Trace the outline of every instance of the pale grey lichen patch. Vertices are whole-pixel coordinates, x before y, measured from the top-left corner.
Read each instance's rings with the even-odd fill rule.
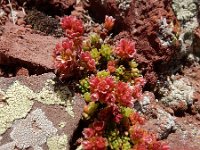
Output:
[[[179,38],[180,43],[181,41],[180,57],[185,56],[192,52],[193,34],[193,30],[197,27],[199,26],[198,17],[198,7],[200,7],[200,5],[199,0],[173,0],[172,3],[172,7],[177,17],[181,24],[181,30],[182,28]]]
[[[6,144],[5,144],[1,146],[0,145],[0,150],[15,150],[15,142],[11,142]]]
[[[170,46],[176,43],[174,42],[179,39],[177,39],[178,37],[178,35],[175,35],[173,32],[173,30],[174,26],[172,22],[169,24],[167,23],[167,19],[165,17],[161,17],[160,21],[159,22],[159,31],[158,36],[160,40],[162,45],[165,46]]]
[[[187,78],[184,78],[176,79],[172,77],[172,79],[169,79],[168,77],[169,87],[167,88],[161,88],[160,91],[163,95],[163,99],[162,97],[161,102],[162,102],[168,106],[175,108],[173,107],[176,107],[177,108],[186,106],[186,110],[188,106],[193,104],[193,94],[195,90],[194,89],[190,84]]]
[[[27,87],[22,85],[17,81],[15,81],[5,92],[0,90],[0,92],[3,96],[3,101],[7,104],[2,107],[0,107],[0,134],[2,134],[9,128],[10,128],[14,120],[19,119],[26,117],[27,113],[31,110],[33,103],[32,99],[34,99],[34,94],[32,90],[31,90]]]
[[[121,11],[120,15],[123,16],[124,16],[124,12],[125,12],[130,8],[132,0],[116,0],[117,5],[119,9],[120,11],[121,9]]]
[[[49,150],[66,150],[70,149],[68,147],[68,139],[67,135],[63,134],[61,135],[56,135],[49,138],[48,137],[47,143]]]
[[[66,109],[67,113],[73,117],[74,117],[73,106],[72,106],[74,99],[73,101],[72,95],[67,86],[60,86],[56,88],[55,87],[55,81],[51,80],[48,80],[45,85],[43,89],[39,92],[36,100],[44,104],[50,105],[55,104],[61,105],[66,107]]]
[[[159,123],[159,128],[160,128],[158,132],[159,132],[159,138],[162,139],[167,137],[171,132],[176,130],[175,118],[165,111],[161,109],[158,108],[157,111],[158,111],[157,120],[158,125]]]
[[[17,147],[21,149],[25,149],[29,147],[35,148],[33,149],[35,150],[39,150],[43,148],[39,147],[46,142],[48,137],[50,137],[56,134],[57,130],[53,125],[51,121],[48,120],[44,113],[41,109],[37,109],[33,111],[24,119],[18,120],[16,120],[13,126],[13,129],[10,135],[14,142],[16,146]]]
[[[173,0],[172,5],[172,7],[176,15],[178,20],[180,20],[183,24],[183,22],[190,21],[195,15],[196,17],[198,12],[198,8],[197,1],[199,0]]]

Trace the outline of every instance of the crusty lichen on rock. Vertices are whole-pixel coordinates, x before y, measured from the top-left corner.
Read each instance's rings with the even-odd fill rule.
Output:
[[[68,140],[67,135],[63,134],[61,135],[56,135],[49,138],[48,137],[47,143],[49,150],[68,150],[69,148],[67,147],[68,143]]]
[[[33,111],[24,119],[16,120],[14,124],[13,123],[13,128],[10,134],[10,136],[13,141],[12,141],[1,146],[0,147],[1,150],[5,150],[9,149],[10,150],[14,150],[15,148],[16,147],[20,149],[32,148],[35,150],[42,150],[42,149],[41,145],[45,143],[46,143],[47,139],[48,138],[56,134],[57,133],[57,129],[53,126],[53,123],[49,120],[47,118],[44,113],[41,109],[37,109]]]
[[[31,110],[33,103],[32,99],[35,99],[34,92],[27,87],[22,85],[17,81],[15,81],[5,92],[0,90],[0,93],[4,93],[3,94],[4,97],[2,98],[5,102],[5,106],[1,107],[0,108],[0,134],[2,134],[9,128],[10,128],[14,120],[19,119],[26,117],[27,113]]]
[[[0,103],[1,101],[0,110],[0,135],[4,133],[7,129],[11,127],[14,121],[18,119],[25,118],[28,113],[31,109],[34,103],[34,101],[38,101],[44,104],[51,105],[57,104],[62,106],[65,107],[66,111],[70,116],[74,117],[73,106],[73,100],[72,95],[69,90],[67,86],[59,87],[55,88],[54,85],[54,81],[52,80],[48,80],[45,86],[40,92],[36,93],[26,86],[21,84],[19,81],[15,81],[11,86],[10,85],[6,91],[4,91],[0,89],[1,97]]]
[[[172,79],[168,79],[169,85],[168,89],[166,88],[161,88],[160,91],[163,95],[163,98],[161,100],[165,105],[170,107],[174,110],[176,111],[177,110],[185,111],[187,108],[193,104],[193,95],[195,91],[193,87],[190,84],[187,78],[184,78],[176,79],[172,77]]]
[[[173,0],[172,7],[177,16],[177,19],[183,22],[185,21],[189,21],[190,20],[195,16],[197,16],[198,10],[197,1],[199,0]]]
[[[67,86],[61,86],[55,87],[55,81],[51,80],[47,80],[47,81],[44,87],[38,94],[38,98],[36,100],[44,104],[50,105],[54,104],[61,105],[65,107],[67,112],[70,116],[74,117],[73,106],[72,107],[73,100],[72,95]]]

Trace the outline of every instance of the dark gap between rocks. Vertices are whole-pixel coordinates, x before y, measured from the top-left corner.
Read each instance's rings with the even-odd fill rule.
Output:
[[[120,17],[115,16],[115,12],[111,10],[106,9],[101,3],[101,1],[97,2],[98,1],[91,1],[91,4],[87,6],[85,6],[85,9],[87,9],[89,14],[93,21],[100,24],[104,23],[105,17],[106,15],[111,16],[116,19],[115,22],[114,26],[111,32],[112,33],[112,37],[116,36],[117,35],[121,32],[123,31],[127,31],[128,29],[127,25],[122,21],[125,20]],[[99,4],[96,4],[97,3]],[[102,13],[99,13],[100,12]]]
[[[73,5],[68,6],[68,8],[64,8],[64,4],[60,3],[51,4],[50,1],[46,0],[17,0],[18,4],[21,6],[26,7],[24,8],[28,10],[37,9],[37,10],[42,12],[49,16],[56,17],[54,16],[59,16],[70,15],[71,13],[74,9]]]
[[[5,77],[16,76],[18,69],[23,68],[27,69],[28,71],[29,76],[34,75],[39,75],[50,72],[54,72],[54,69],[50,69],[42,66],[40,65],[34,64],[30,62],[25,61],[17,59],[18,58],[13,58],[11,57],[7,58],[4,54],[0,54],[2,59],[6,61],[2,62],[4,63],[0,62],[1,64],[0,63],[0,68],[5,75],[3,76]]]
[[[78,140],[81,136],[83,129],[87,127],[87,125],[85,121],[84,120],[80,120],[78,126],[75,131],[74,131],[69,143],[70,147],[69,150],[75,150],[76,149],[78,144],[81,144],[76,142],[78,141]]]

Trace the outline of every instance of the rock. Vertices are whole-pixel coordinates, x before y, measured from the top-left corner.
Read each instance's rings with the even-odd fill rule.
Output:
[[[155,133],[157,135],[158,139],[163,139],[167,138],[170,134],[176,130],[176,128],[175,117],[172,116],[161,108],[162,107],[157,106],[156,110],[155,108],[156,113],[156,117],[155,119],[151,119],[146,122],[144,126],[144,128],[151,132]]]
[[[25,24],[25,21],[21,18],[17,20],[17,25],[21,25]]]
[[[179,113],[184,114],[184,113],[189,107],[193,105],[194,98],[193,95],[195,90],[194,88],[189,81],[188,78],[185,77],[178,79],[174,77],[172,80],[169,80],[169,85],[168,89],[166,88],[162,88],[161,87],[160,92],[163,93],[163,98],[162,96],[161,101],[165,106],[169,107],[180,115]]]
[[[82,110],[85,103],[83,99],[79,95],[75,94],[74,97],[66,85],[58,84],[55,80],[55,75],[52,73],[47,73],[42,75],[36,76],[24,77],[26,76],[19,76],[11,78],[0,78],[0,101],[5,103],[0,107],[0,114],[1,118],[0,123],[0,135],[1,139],[0,144],[0,149],[5,149],[9,147],[13,147],[13,143],[18,149],[31,147],[35,149],[55,149],[55,140],[57,140],[58,148],[60,147],[68,150],[70,146],[69,144],[71,139],[73,138],[73,135],[79,124],[82,114]],[[9,148],[13,150],[13,148]]]
[[[0,64],[3,65],[13,65],[22,66],[26,68],[34,74],[40,74],[44,72],[46,72],[50,70],[53,70],[53,63],[52,56],[53,48],[54,50],[56,44],[62,40],[63,39],[57,39],[53,37],[49,36],[44,36],[37,34],[32,34],[26,30],[26,28],[21,27],[13,25],[12,23],[8,23],[3,27],[5,28],[3,33],[1,37],[0,46]]]
[[[181,118],[177,118],[176,120],[177,128],[175,133],[171,133],[166,140],[166,142],[168,142],[171,149],[174,150],[180,150],[178,149],[185,150],[199,150],[200,140],[199,142],[200,130],[199,125],[195,122],[194,121],[191,123],[186,122],[187,119],[191,117],[188,116],[187,117]]]
[[[22,76],[20,75],[25,76],[29,76],[29,72],[26,68],[20,67],[22,68],[18,68],[18,70],[16,72],[16,76]]]

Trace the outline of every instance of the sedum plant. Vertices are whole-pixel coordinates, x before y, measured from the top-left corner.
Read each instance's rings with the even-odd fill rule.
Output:
[[[124,38],[112,45],[107,42],[106,38],[112,30],[115,20],[112,16],[105,16],[105,21],[101,26],[101,30],[96,33],[84,34],[83,22],[75,17],[73,16],[66,16],[61,21],[61,25],[65,33],[66,39],[61,44],[57,44],[54,50],[53,54],[55,69],[61,80],[66,79],[75,75],[79,75],[79,88],[87,105],[84,106],[83,117],[88,123],[88,127],[84,128],[82,133],[83,135],[79,140],[79,149],[88,150],[104,150],[108,149],[119,150],[170,150],[168,145],[157,140],[155,135],[142,128],[142,126],[145,122],[143,117],[136,112],[133,107],[135,102],[142,96],[142,89],[145,84],[145,80],[140,73],[137,67],[137,63],[133,59],[136,53],[135,42],[129,39]]]

